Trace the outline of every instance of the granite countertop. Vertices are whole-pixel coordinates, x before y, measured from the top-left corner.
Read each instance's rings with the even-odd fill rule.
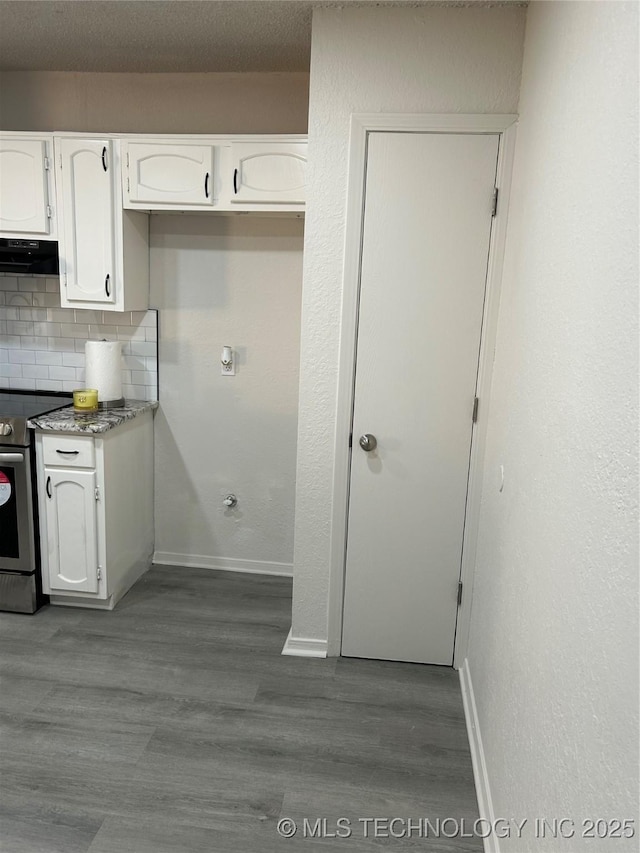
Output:
[[[154,401],[126,400],[122,407],[85,414],[77,413],[72,406],[67,407],[30,419],[27,423],[28,427],[39,430],[83,434],[99,434],[104,433],[134,418],[138,415],[150,410],[155,410],[158,406],[158,402]]]

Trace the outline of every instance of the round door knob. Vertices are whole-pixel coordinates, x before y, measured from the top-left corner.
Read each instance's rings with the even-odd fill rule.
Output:
[[[13,432],[13,427],[10,423],[4,422],[0,424],[0,435],[5,436],[10,436]]]
[[[375,436],[371,434],[363,434],[359,439],[359,445],[363,450],[368,452],[372,451],[376,448],[377,444],[377,440]]]

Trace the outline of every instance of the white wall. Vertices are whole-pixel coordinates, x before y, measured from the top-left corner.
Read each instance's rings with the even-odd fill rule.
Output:
[[[249,216],[161,216],[151,217],[151,300],[159,310],[160,409],[156,416],[156,549],[158,560],[216,567],[246,568],[290,573],[292,559],[298,388],[300,301],[302,274],[303,220]],[[220,373],[221,346],[231,345],[239,357],[236,377],[223,377]],[[235,493],[239,502],[236,509],[227,511],[221,502],[227,493]]]
[[[309,75],[305,73],[165,73],[10,72],[0,72],[0,129],[22,131],[67,130],[95,132],[202,133],[305,133],[307,124],[308,90]]]
[[[305,246],[294,575],[293,636],[326,640],[330,565],[332,487],[348,155],[349,125],[351,112],[515,112],[518,98],[525,16],[524,8],[380,8],[372,9],[316,9],[313,19],[309,133],[310,137],[311,190],[307,208],[307,235]]]
[[[638,85],[638,5],[602,2],[541,2],[529,6],[516,157],[490,414],[469,651],[469,659],[496,816],[636,819],[636,837],[632,841],[538,840],[502,841],[502,851],[638,850],[638,809]],[[505,466],[505,491],[498,492],[498,466]]]

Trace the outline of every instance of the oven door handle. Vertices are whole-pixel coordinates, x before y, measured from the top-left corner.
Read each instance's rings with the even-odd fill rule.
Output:
[[[24,453],[13,452],[4,452],[0,454],[0,462],[25,462]]]

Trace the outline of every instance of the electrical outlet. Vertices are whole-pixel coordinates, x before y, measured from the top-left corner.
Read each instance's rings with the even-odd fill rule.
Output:
[[[224,345],[222,349],[221,360],[221,375],[234,376],[235,374],[235,359],[232,347],[228,345]]]

